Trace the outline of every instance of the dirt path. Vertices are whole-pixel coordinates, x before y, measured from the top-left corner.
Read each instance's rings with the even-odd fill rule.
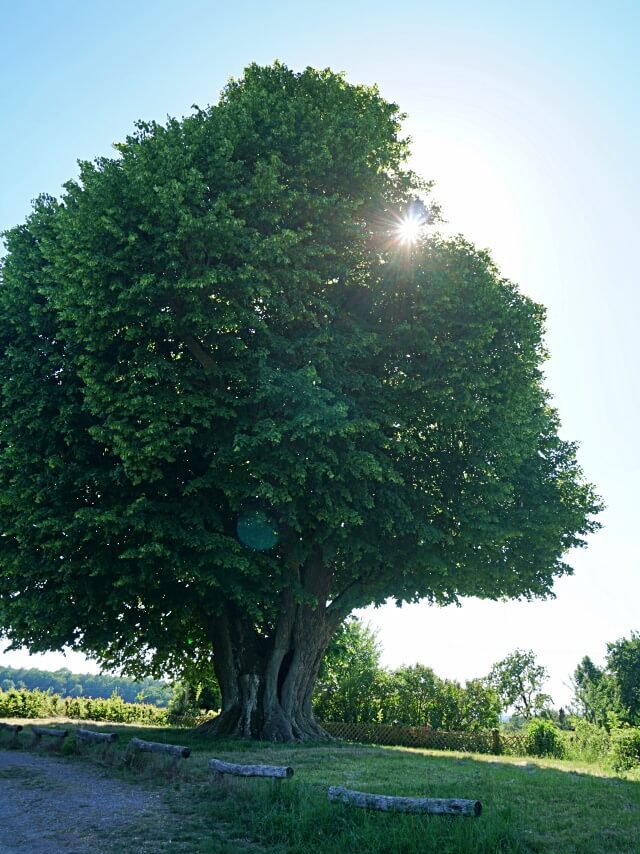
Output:
[[[100,769],[52,757],[23,752],[0,750],[0,854],[105,854],[111,850],[123,852],[140,852],[146,849],[144,838],[140,838],[140,829],[160,813],[160,792],[108,777]]]

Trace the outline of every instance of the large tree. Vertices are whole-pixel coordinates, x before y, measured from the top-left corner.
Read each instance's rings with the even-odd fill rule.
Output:
[[[280,740],[322,735],[311,714],[311,693],[325,648],[336,628],[354,608],[385,601],[449,603],[468,595],[490,598],[548,596],[555,576],[570,572],[562,556],[593,528],[598,502],[576,463],[574,445],[558,438],[558,420],[542,384],[543,310],[501,277],[488,256],[463,240],[424,236],[413,246],[400,241],[396,225],[405,214],[423,218],[427,188],[402,166],[409,150],[399,134],[400,114],[372,88],[348,85],[340,75],[308,69],[299,75],[279,65],[251,68],[225,89],[218,105],[164,125],[140,124],[113,157],[84,163],[60,200],[40,197],[26,223],[8,231],[0,294],[0,568],[0,623],[8,639],[38,651],[69,645],[132,673],[180,670],[213,661],[224,705],[214,731]]]

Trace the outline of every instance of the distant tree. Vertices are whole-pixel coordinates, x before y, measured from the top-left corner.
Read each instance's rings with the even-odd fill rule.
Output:
[[[620,688],[616,677],[605,668],[600,668],[591,660],[589,656],[585,656],[575,669],[573,676],[573,686],[575,706],[578,713],[588,721],[604,727],[609,727],[612,722],[623,717],[623,709],[621,703]]]
[[[412,725],[428,725],[434,728],[452,731],[473,731],[494,728],[499,722],[500,702],[495,691],[480,680],[470,680],[464,687],[456,681],[439,678],[432,669],[420,664],[399,668],[389,673],[389,695],[384,707],[384,720],[388,722],[392,718],[400,722]]]
[[[390,699],[385,708],[385,721],[391,716],[400,723],[416,725],[429,725],[435,728],[442,728],[444,699],[442,695],[442,682],[430,667],[420,664],[396,668],[390,675],[391,686]]]
[[[541,690],[548,677],[547,669],[536,662],[533,650],[524,651],[518,649],[493,666],[488,677],[489,684],[494,688],[501,700],[503,710],[513,709],[516,714],[528,719],[539,714],[550,706],[552,698]]]
[[[461,697],[461,723],[460,730],[465,731],[472,731],[492,729],[498,726],[500,721],[501,703],[500,698],[494,688],[481,679],[474,679],[466,682]]]
[[[159,706],[167,706],[173,690],[166,682],[149,678],[139,681],[110,674],[75,674],[65,667],[53,672],[41,670],[37,668],[0,668],[0,685],[4,682],[23,685],[30,690],[38,689],[44,692],[54,693],[60,696],[79,696],[108,699],[115,689],[125,702],[139,702],[139,694],[144,693],[145,702]]]
[[[632,632],[630,638],[622,638],[615,642],[607,644],[607,669],[615,680],[618,688],[620,703],[624,720],[635,726],[640,725],[640,633]]]

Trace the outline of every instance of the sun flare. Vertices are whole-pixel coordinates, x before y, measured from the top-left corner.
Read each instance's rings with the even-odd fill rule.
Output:
[[[421,230],[424,223],[423,219],[410,214],[402,219],[395,229],[397,237],[400,243],[404,245],[411,245],[416,243],[420,236]]]

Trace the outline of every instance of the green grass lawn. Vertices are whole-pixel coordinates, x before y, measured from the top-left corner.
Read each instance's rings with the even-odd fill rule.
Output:
[[[213,742],[183,730],[107,726],[111,730],[121,732],[121,744],[112,758],[113,772],[163,785],[169,819],[166,826],[150,825],[144,830],[150,850],[196,854],[252,851],[273,854],[400,854],[431,851],[438,854],[533,854],[640,854],[640,772],[633,772],[623,779],[595,766],[561,761],[459,754],[400,748],[370,748],[344,744],[281,746],[226,742]],[[480,818],[468,818],[372,813],[327,802],[327,786],[335,785],[382,794],[479,799],[484,809]],[[237,762],[290,765],[296,770],[293,779],[272,785],[268,780],[227,778],[224,784],[214,784],[206,762],[212,756]],[[183,762],[176,776],[165,770],[166,759],[144,756],[131,768],[124,767],[124,745],[133,736],[191,746],[192,757]],[[83,751],[84,761],[92,760],[91,749]],[[170,845],[166,838],[167,826],[172,827]]]

